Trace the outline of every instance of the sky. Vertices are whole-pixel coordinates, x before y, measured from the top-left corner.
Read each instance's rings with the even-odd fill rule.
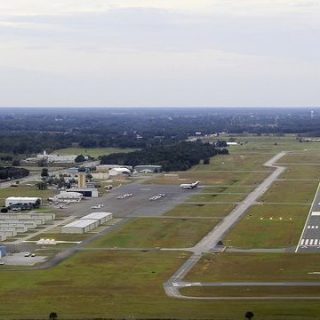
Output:
[[[212,107],[277,107],[300,106],[316,107],[320,105],[320,1],[316,0],[54,0],[0,0],[0,107],[9,107]]]

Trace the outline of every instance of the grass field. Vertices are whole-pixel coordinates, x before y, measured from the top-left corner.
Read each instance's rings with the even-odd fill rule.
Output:
[[[187,296],[202,297],[271,297],[302,297],[300,296],[308,297],[320,297],[320,287],[276,287],[256,287],[244,286],[242,287],[222,287],[198,287],[182,288],[181,293]]]
[[[93,157],[98,159],[99,156],[108,155],[112,153],[129,152],[135,151],[137,149],[127,148],[82,148],[78,147],[80,148],[70,148],[58,149],[51,153],[62,155],[80,155],[80,154]]]
[[[243,170],[241,171],[250,170],[248,171],[256,170],[269,171],[271,170],[263,166],[266,161],[270,159],[270,154],[252,154],[244,152],[242,153],[231,153],[228,155],[218,155],[210,159],[210,164],[206,165],[199,165],[192,168],[192,171],[236,171]]]
[[[296,246],[300,236],[309,211],[309,206],[282,205],[256,205],[251,208],[246,215],[225,238],[224,244],[228,246],[244,248],[279,248]]]
[[[72,258],[51,270],[25,271],[0,271],[1,288],[0,293],[1,301],[5,301],[0,307],[0,318],[4,320],[11,319],[47,319],[50,312],[55,311],[60,319],[154,319],[199,319],[232,320],[242,319],[245,312],[251,309],[255,314],[257,319],[276,320],[308,320],[310,316],[318,314],[319,306],[318,302],[298,302],[254,301],[225,302],[217,301],[193,301],[173,299],[166,297],[162,285],[183,262],[186,258],[186,254],[182,252],[161,253],[147,252],[84,252],[76,255]]]
[[[221,218],[227,215],[235,206],[235,204],[200,204],[202,203],[196,204],[190,204],[184,203],[167,212],[165,215],[169,216],[194,217],[212,217],[212,218],[216,217]]]
[[[187,199],[187,202],[213,202],[211,203],[218,202],[238,202],[244,199],[247,195],[247,193],[235,192],[226,191],[226,192],[217,193],[217,192],[210,193],[210,192],[201,193],[194,195]]]
[[[199,282],[215,282],[224,281],[228,282],[255,281],[307,281],[319,281],[320,275],[312,272],[319,272],[320,255],[316,254],[304,255],[306,254],[276,253],[226,253],[222,254],[209,254],[205,255],[186,277],[186,280]]]
[[[286,179],[300,179],[304,180],[309,179],[317,179],[320,175],[320,167],[318,164],[317,166],[311,165],[298,165],[288,164],[290,165],[286,165],[287,167],[286,171],[281,175],[281,178]]]
[[[214,220],[180,219],[166,219],[140,218],[126,224],[118,231],[112,232],[100,239],[90,244],[91,247],[106,247],[137,248],[153,248],[157,247],[174,248],[183,248],[192,247],[216,225],[219,220],[213,219]]]

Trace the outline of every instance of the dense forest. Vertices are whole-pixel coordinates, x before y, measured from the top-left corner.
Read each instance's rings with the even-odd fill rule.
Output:
[[[163,171],[181,171],[186,170],[195,165],[199,164],[202,159],[205,163],[209,163],[209,158],[218,154],[227,154],[229,150],[217,147],[208,143],[204,144],[200,142],[181,142],[174,145],[166,145],[149,147],[143,150],[127,153],[117,153],[101,157],[101,164],[112,164],[116,163],[120,165],[129,165],[133,166],[147,164],[161,165]]]
[[[167,108],[157,109],[102,109],[45,109],[25,109],[0,109],[0,153],[14,155],[29,155],[46,150],[50,152],[56,149],[74,146],[89,148],[98,147],[131,147],[143,149],[154,146],[171,145],[182,141],[195,134],[202,135],[223,132],[238,134],[273,134],[280,135],[286,133],[294,133],[303,136],[320,136],[320,110],[302,109],[271,108],[261,109],[230,108],[222,109],[207,108],[171,109]]]

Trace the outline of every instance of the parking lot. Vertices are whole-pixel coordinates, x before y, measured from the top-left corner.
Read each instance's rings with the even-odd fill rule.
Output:
[[[1,258],[1,262],[3,262],[5,266],[6,265],[25,266],[32,266],[38,263],[42,263],[46,260],[46,256],[30,256],[26,257],[27,252],[20,252],[18,253],[13,253]]]
[[[114,218],[121,218],[133,216],[158,216],[163,214],[186,200],[192,194],[199,192],[199,189],[188,190],[182,189],[178,186],[166,185],[145,185],[137,183],[133,183],[113,190],[108,194],[98,198],[94,198],[87,200],[83,200],[79,203],[67,205],[66,208],[61,210],[65,215],[83,216],[87,214],[98,210],[103,211],[112,212]],[[102,205],[97,210],[90,207]]]

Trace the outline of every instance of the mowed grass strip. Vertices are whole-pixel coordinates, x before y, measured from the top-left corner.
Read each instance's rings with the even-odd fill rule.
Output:
[[[319,152],[306,151],[302,152],[288,153],[277,162],[282,163],[293,163],[308,164],[306,165],[314,163],[316,164],[319,163],[320,165],[320,154]]]
[[[106,248],[104,247],[135,248],[153,248],[157,247],[178,248],[184,248],[191,247],[194,245],[214,227],[220,221],[216,219],[209,220],[191,219],[166,219],[140,218],[126,224],[119,230],[110,233],[100,239],[91,243],[89,247]]]
[[[282,174],[280,178],[283,179],[316,179],[320,180],[320,165],[316,166],[311,165],[305,166],[286,165],[287,167],[286,171]]]
[[[311,203],[314,198],[317,187],[319,182],[317,181],[294,181],[296,182],[288,181],[277,181],[272,184],[271,188],[257,201],[270,202],[274,202],[276,203],[281,202],[304,203]]]
[[[316,297],[320,297],[320,287],[303,287],[299,286],[295,287],[277,287],[257,286],[253,287],[251,286],[231,287],[196,287],[182,288],[180,291],[183,295],[197,297]]]
[[[236,153],[230,152],[230,155],[218,155],[210,159],[210,164],[206,165],[199,165],[192,168],[193,171],[220,171],[218,170],[227,171],[252,170],[258,170],[269,171],[269,169],[263,166],[264,163],[271,158],[272,155],[268,154],[251,153],[242,152],[244,153]]]
[[[243,200],[247,195],[246,193],[234,192],[226,192],[228,191],[221,193],[209,193],[209,192],[197,194],[192,196],[187,199],[187,202],[197,202],[195,201],[204,202],[238,202]]]
[[[279,248],[296,246],[298,242],[304,225],[309,211],[309,206],[279,205],[256,205],[251,208],[246,215],[231,231],[225,238],[224,243],[227,246],[241,248]]]
[[[167,212],[164,216],[187,217],[202,217],[223,218],[232,211],[236,205],[231,203],[232,204],[213,204],[215,203],[205,204],[201,203],[195,204],[191,204],[185,203],[175,207],[175,208]]]
[[[278,253],[223,253],[221,254],[206,254],[190,272],[184,280],[198,282],[243,282],[247,281],[270,282],[293,281],[319,281],[319,273],[320,255],[316,254],[304,255],[306,254]]]

